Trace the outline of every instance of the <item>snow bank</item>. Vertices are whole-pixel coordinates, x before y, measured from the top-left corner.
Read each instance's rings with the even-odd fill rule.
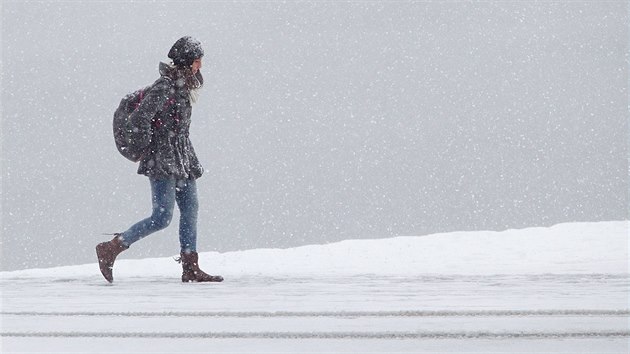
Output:
[[[202,268],[214,273],[230,277],[239,276],[342,276],[364,274],[411,276],[431,274],[453,275],[528,274],[560,273],[577,274],[613,274],[628,273],[628,221],[560,224],[549,228],[531,228],[498,232],[485,231],[444,233],[425,236],[410,236],[368,240],[350,240],[324,245],[311,245],[288,249],[261,249],[223,253],[209,252],[200,254]],[[124,259],[124,252],[115,265],[115,277],[178,276],[180,269],[172,257],[153,259],[132,260]],[[2,278],[51,276],[60,277],[92,276],[98,274],[98,265],[94,264],[27,270],[0,273]]]

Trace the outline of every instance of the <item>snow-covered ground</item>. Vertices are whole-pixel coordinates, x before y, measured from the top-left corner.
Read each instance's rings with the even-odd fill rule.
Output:
[[[94,264],[0,273],[2,294],[2,353],[19,352],[93,353],[98,352],[237,352],[241,353],[262,352],[409,352],[497,352],[628,353],[630,337],[630,278],[628,268],[628,222],[564,223],[550,228],[535,228],[497,232],[462,232],[372,240],[356,240],[286,249],[265,249],[226,253],[201,253],[201,268],[227,278],[221,284],[181,284],[179,266],[172,258],[128,260],[123,253],[115,265],[115,284],[107,284]]]

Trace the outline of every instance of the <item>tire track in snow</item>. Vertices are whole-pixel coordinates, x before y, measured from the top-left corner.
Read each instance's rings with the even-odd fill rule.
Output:
[[[630,337],[630,331],[596,331],[574,332],[505,332],[471,331],[449,332],[418,331],[416,332],[198,332],[194,333],[176,332],[12,332],[0,333],[0,337],[23,337],[40,338],[44,337],[67,338],[181,338],[238,339],[502,339],[506,338],[551,339],[582,338],[623,338]]]
[[[1,311],[0,315],[29,316],[45,316],[76,317],[80,316],[93,317],[234,317],[238,318],[257,317],[362,317],[517,317],[540,316],[630,316],[630,310],[626,309],[612,310],[576,309],[570,310],[497,310],[463,311],[435,310],[437,311],[422,310],[384,311],[311,311],[307,312],[301,311],[245,311],[239,312],[233,311],[198,311],[194,312],[188,311],[111,312],[83,311],[43,312],[33,311]]]

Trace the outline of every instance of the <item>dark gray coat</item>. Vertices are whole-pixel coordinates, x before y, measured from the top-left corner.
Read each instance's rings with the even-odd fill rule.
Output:
[[[166,64],[160,63],[159,69],[161,76],[149,89],[137,110],[131,116],[131,120],[140,127],[142,132],[151,132],[145,134],[144,138],[149,145],[148,153],[140,161],[137,173],[156,178],[197,179],[203,174],[203,168],[199,162],[189,137],[189,131],[192,109],[188,90],[182,80],[177,78],[174,70]],[[202,80],[199,74],[198,78]]]

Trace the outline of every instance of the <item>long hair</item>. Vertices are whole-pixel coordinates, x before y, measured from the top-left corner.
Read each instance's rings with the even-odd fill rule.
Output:
[[[169,70],[168,75],[175,80],[177,86],[186,88],[188,92],[190,101],[193,103],[197,102],[199,95],[199,91],[203,86],[203,77],[200,71],[195,74],[192,73],[191,67],[185,66],[177,66],[172,63],[169,66]]]

